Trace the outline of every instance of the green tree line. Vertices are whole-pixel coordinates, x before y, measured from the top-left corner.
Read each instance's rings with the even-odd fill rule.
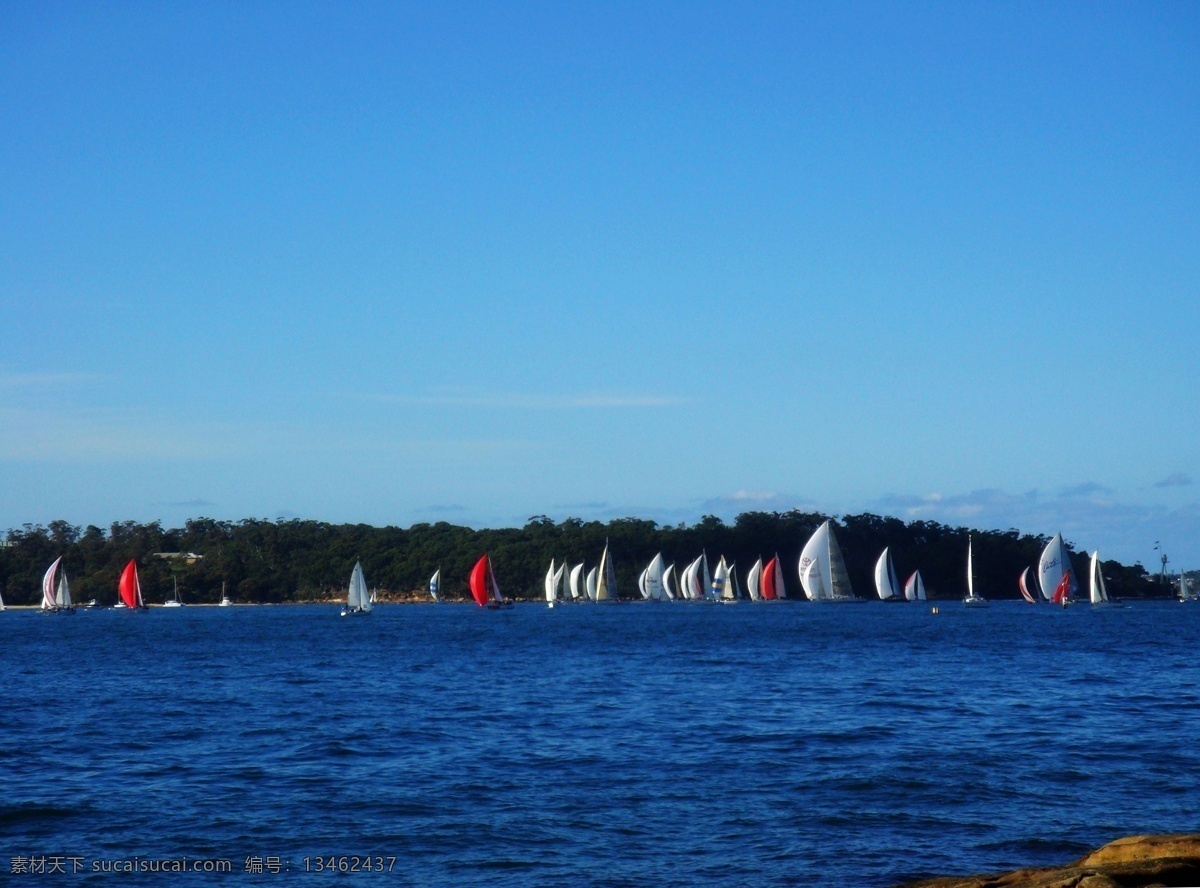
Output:
[[[756,559],[780,555],[790,598],[802,597],[796,567],[801,548],[827,516],[812,512],[744,512],[730,525],[711,515],[692,525],[663,526],[648,520],[625,518],[603,523],[572,518],[556,523],[544,516],[533,516],[523,528],[473,529],[442,522],[402,528],[299,520],[189,520],[182,528],[166,529],[159,523],[118,522],[105,529],[59,521],[9,530],[0,552],[0,592],[7,604],[38,604],[42,575],[55,558],[63,555],[75,602],[114,603],[118,576],[127,561],[136,559],[146,602],[162,603],[176,580],[185,602],[217,602],[223,586],[234,601],[263,603],[330,599],[344,596],[354,563],[361,560],[369,586],[378,589],[382,600],[425,597],[429,577],[440,567],[445,597],[467,598],[466,577],[480,555],[490,553],[501,589],[508,597],[541,598],[543,579],[551,559],[595,566],[607,541],[616,569],[620,597],[637,599],[636,576],[659,551],[680,570],[704,550],[713,564],[720,555],[736,565],[740,582]],[[977,593],[993,599],[1018,598],[1017,580],[1024,567],[1034,567],[1048,538],[1009,531],[983,531],[861,513],[832,521],[856,596],[875,598],[873,568],[881,550],[889,545],[900,581],[919,568],[931,598],[956,599],[964,595],[967,536],[972,535]],[[1102,565],[1111,596],[1133,598],[1170,594],[1170,590],[1148,580],[1145,568],[1106,560]],[[1087,553],[1072,553],[1073,566],[1086,595]],[[157,553],[196,553],[197,560],[160,558]]]

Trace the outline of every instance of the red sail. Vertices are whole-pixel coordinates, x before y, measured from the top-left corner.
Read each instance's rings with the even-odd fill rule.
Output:
[[[135,561],[131,560],[124,569],[120,578],[118,589],[121,600],[128,608],[135,608],[139,606],[137,570]]]
[[[777,591],[775,585],[776,576],[777,558],[772,558],[764,568],[761,577],[761,597],[766,600],[774,600],[777,596]]]
[[[1061,604],[1069,597],[1071,589],[1071,575],[1069,571],[1064,573],[1062,578],[1056,589],[1052,599],[1054,603]]]
[[[489,600],[488,577],[488,557],[485,553],[479,560],[473,568],[470,574],[469,581],[470,590],[474,599],[479,606],[486,606]]]

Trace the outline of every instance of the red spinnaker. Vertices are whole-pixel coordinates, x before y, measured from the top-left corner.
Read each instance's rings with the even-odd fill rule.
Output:
[[[1068,598],[1071,588],[1071,575],[1069,571],[1064,573],[1056,589],[1052,599],[1054,603],[1061,604]]]
[[[138,592],[138,583],[137,570],[135,561],[131,560],[124,569],[119,580],[118,592],[123,603],[130,608],[135,608],[139,607]]]
[[[772,558],[764,568],[761,577],[761,597],[766,600],[772,600],[777,597],[776,582],[775,584],[776,576],[777,558]]]
[[[469,581],[470,590],[474,599],[479,606],[486,606],[489,600],[488,575],[488,557],[485,553],[479,560],[473,568],[470,574]]]

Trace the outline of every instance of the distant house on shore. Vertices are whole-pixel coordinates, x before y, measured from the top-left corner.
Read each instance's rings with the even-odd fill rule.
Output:
[[[189,565],[194,564],[197,560],[202,560],[204,556],[196,553],[188,552],[161,552],[159,553],[154,553],[154,557],[161,558],[167,560],[180,560]]]

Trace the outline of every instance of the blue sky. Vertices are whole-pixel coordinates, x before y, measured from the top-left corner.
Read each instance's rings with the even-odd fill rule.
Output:
[[[1200,8],[1195,3],[406,4],[6,3],[0,18],[0,528],[35,522],[298,516],[339,522],[521,525],[529,516],[642,517],[672,523],[760,508],[867,512],[1065,536],[1077,547],[1151,565],[1159,539],[1177,567],[1200,567],[1197,345],[1200,324]]]

